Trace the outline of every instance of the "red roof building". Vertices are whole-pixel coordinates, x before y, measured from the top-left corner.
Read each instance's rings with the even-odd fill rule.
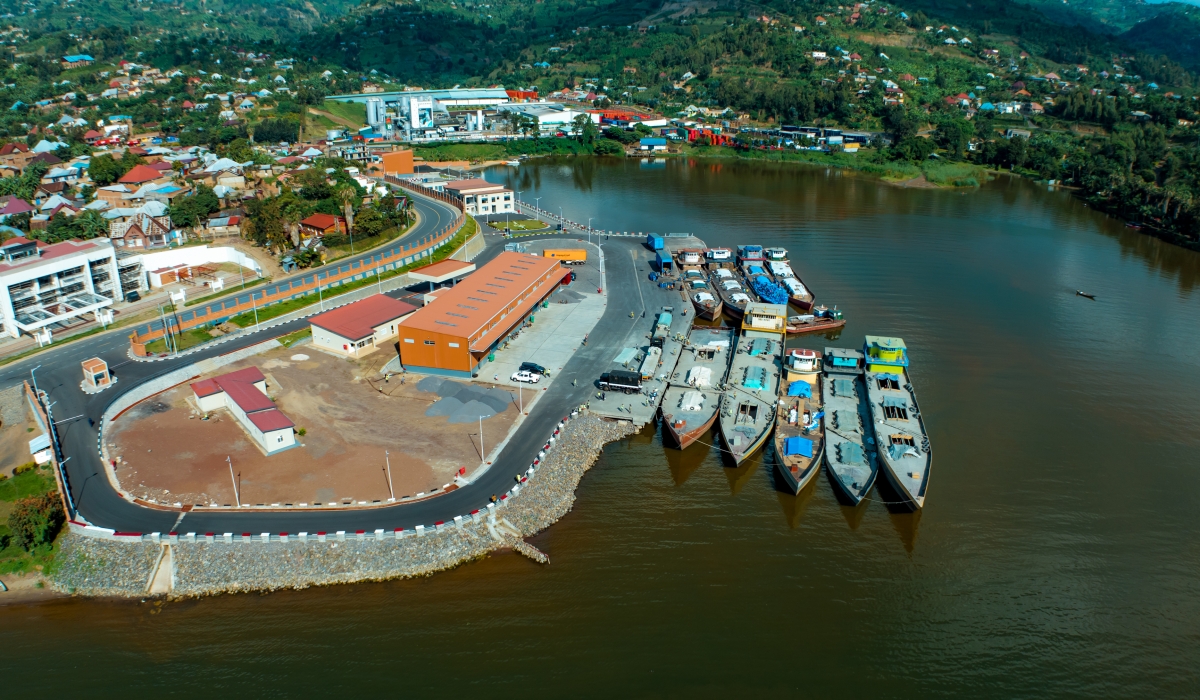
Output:
[[[416,311],[416,307],[382,294],[378,294],[316,316],[311,319],[313,344],[318,347],[352,357],[358,357],[372,352],[379,347],[389,345],[385,341],[396,336],[399,322]]]
[[[310,216],[304,219],[299,222],[303,231],[311,235],[321,235],[336,234],[345,231],[345,221],[340,217],[333,216],[328,214],[318,213]]]
[[[267,394],[266,378],[256,366],[243,369],[191,384],[199,408],[206,412],[225,408],[231,412],[246,431],[268,455],[281,451],[295,445],[294,423],[281,412]]]
[[[147,165],[140,164],[135,166],[118,180],[119,183],[126,184],[140,185],[163,178],[163,173]]]

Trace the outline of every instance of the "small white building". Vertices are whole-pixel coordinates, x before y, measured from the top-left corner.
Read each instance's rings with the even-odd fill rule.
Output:
[[[281,412],[267,394],[266,378],[256,366],[247,368],[191,384],[199,408],[206,413],[223,408],[228,410],[268,456],[295,445],[294,423]]]
[[[443,191],[462,200],[467,214],[474,215],[483,215],[514,212],[515,208],[514,195],[513,191],[501,185],[495,184],[479,178],[473,178],[449,182],[444,185]]]
[[[397,336],[400,321],[416,311],[416,307],[384,295],[378,294],[316,316],[310,320],[312,331],[313,344],[317,347],[350,357],[359,357],[371,353],[388,340]]]

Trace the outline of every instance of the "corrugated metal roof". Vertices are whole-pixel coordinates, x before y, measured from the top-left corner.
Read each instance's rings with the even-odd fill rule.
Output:
[[[378,294],[316,316],[310,319],[311,324],[352,341],[356,341],[372,336],[375,328],[415,312],[416,307],[384,295]]]

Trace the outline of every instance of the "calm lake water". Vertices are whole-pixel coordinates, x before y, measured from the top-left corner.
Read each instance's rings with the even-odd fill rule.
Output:
[[[577,220],[615,231],[691,232],[714,244],[758,243],[788,247],[793,265],[823,303],[839,305],[850,321],[833,345],[859,347],[866,332],[904,337],[935,455],[927,506],[922,515],[893,515],[876,499],[855,510],[838,505],[824,476],[798,498],[777,491],[769,465],[757,460],[734,471],[703,445],[680,455],[650,431],[609,448],[581,486],[573,513],[534,541],[554,562],[543,568],[515,555],[499,555],[428,579],[160,604],[66,600],[0,609],[0,673],[6,689],[61,688],[108,696],[140,690],[196,697],[218,691],[274,697],[325,693],[439,695],[458,689],[509,696],[630,696],[1057,697],[1196,696],[1200,686],[1200,256],[1134,233],[1061,192],[1003,177],[975,191],[911,190],[827,169],[715,161],[562,160],[492,170],[487,175]]]

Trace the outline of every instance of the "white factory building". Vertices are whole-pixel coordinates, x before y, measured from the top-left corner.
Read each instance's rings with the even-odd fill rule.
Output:
[[[111,242],[104,238],[85,241],[71,240],[49,245],[21,237],[14,237],[0,244],[0,332],[17,339],[22,333],[33,335],[43,344],[51,342],[53,331],[81,320],[93,320],[108,324],[112,319],[111,305],[123,299],[121,263]],[[136,274],[140,276],[140,257]],[[139,279],[132,282],[136,290]]]

